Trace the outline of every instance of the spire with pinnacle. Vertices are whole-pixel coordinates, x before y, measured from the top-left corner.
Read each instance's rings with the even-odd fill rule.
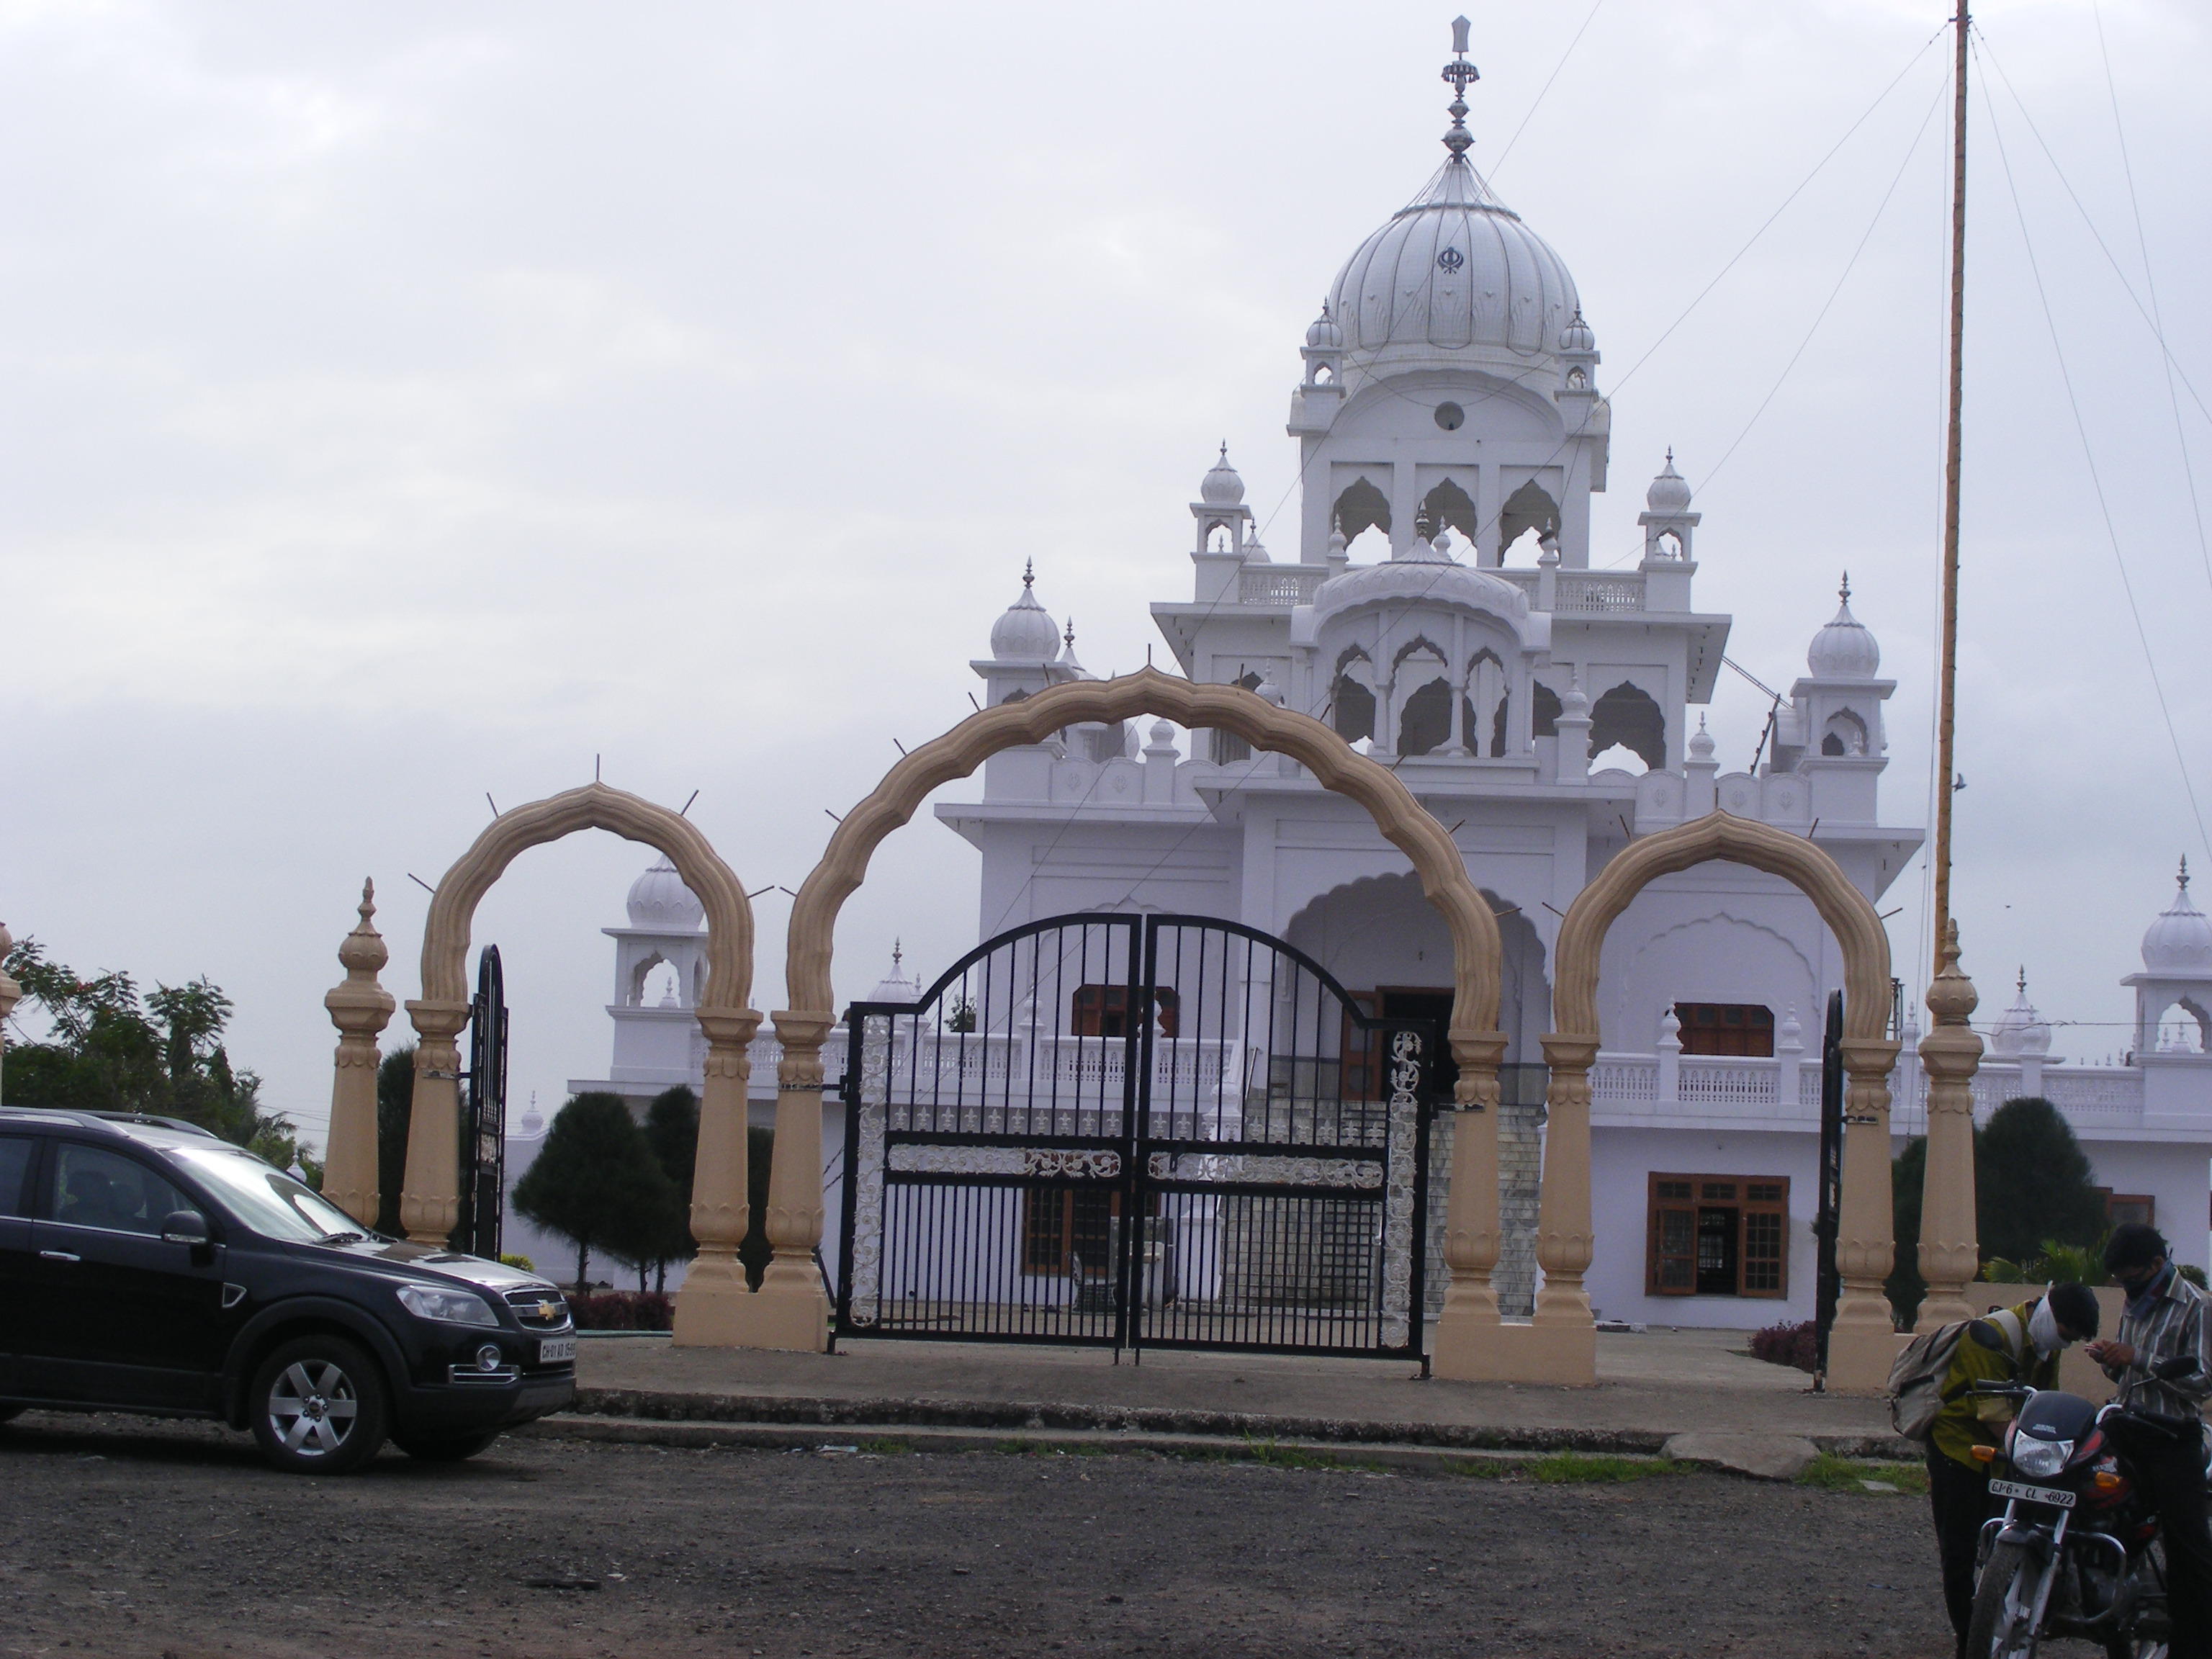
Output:
[[[1462,162],[1473,141],[1464,125],[1468,108],[1464,94],[1468,84],[1480,78],[1476,66],[1467,60],[1471,26],[1468,18],[1463,15],[1455,19],[1452,25],[1455,58],[1442,70],[1442,78],[1454,88],[1455,96],[1448,109],[1453,122],[1442,140],[1455,162]]]

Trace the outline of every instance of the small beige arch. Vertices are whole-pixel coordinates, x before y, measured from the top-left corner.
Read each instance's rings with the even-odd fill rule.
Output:
[[[678,1297],[678,1325],[696,1327],[720,1304],[745,1295],[744,1277],[734,1255],[748,1225],[745,1196],[746,1049],[761,1017],[749,1007],[754,922],[742,884],[698,829],[678,812],[596,781],[498,815],[439,881],[426,917],[421,960],[422,996],[404,1005],[418,1035],[413,1105],[400,1218],[410,1240],[443,1243],[459,1219],[457,1036],[470,1018],[465,964],[474,913],[481,898],[520,852],[586,829],[605,830],[665,853],[706,912],[709,972],[696,1015],[708,1042],[690,1221],[702,1250]]]
[[[861,884],[875,847],[909,819],[932,789],[970,774],[994,752],[1036,742],[1076,722],[1115,722],[1144,714],[1166,717],[1188,728],[1226,729],[1259,748],[1289,756],[1306,767],[1322,785],[1364,805],[1385,837],[1405,852],[1449,928],[1455,951],[1455,998],[1449,1038],[1462,1068],[1458,1102],[1470,1110],[1455,1136],[1447,1258],[1455,1270],[1452,1292],[1438,1335],[1480,1318],[1485,1297],[1492,1326],[1498,1317],[1486,1277],[1497,1251],[1496,1069],[1505,1040],[1496,1030],[1501,951],[1495,917],[1468,876],[1453,839],[1389,769],[1357,752],[1321,721],[1284,709],[1238,686],[1197,684],[1149,668],[1107,681],[1073,681],[976,714],[896,763],[868,797],[843,817],[793,904],[787,955],[788,1009],[770,1015],[784,1048],[767,1231],[775,1252],[757,1298],[764,1346],[819,1349],[826,1340],[827,1306],[811,1255],[821,1237],[820,1045],[836,1020],[830,970],[834,927],[843,902]],[[783,1310],[771,1328],[767,1313],[771,1297]]]
[[[1671,830],[1632,842],[1582,890],[1565,915],[1554,957],[1553,1030],[1542,1038],[1549,1076],[1545,1155],[1540,1185],[1537,1256],[1546,1275],[1528,1337],[1529,1362],[1522,1372],[1546,1381],[1585,1384],[1595,1381],[1595,1329],[1583,1277],[1592,1258],[1589,1069],[1601,1045],[1595,995],[1601,950],[1607,930],[1650,881],[1712,860],[1738,863],[1781,877],[1805,893],[1840,944],[1844,959],[1846,1024],[1844,1057],[1849,1081],[1838,1261],[1844,1285],[1831,1343],[1831,1376],[1844,1387],[1879,1386],[1895,1349],[1883,1284],[1892,1265],[1887,1079],[1899,1045],[1886,1036],[1890,1001],[1890,955],[1887,934],[1872,904],[1826,853],[1808,839],[1717,810]]]

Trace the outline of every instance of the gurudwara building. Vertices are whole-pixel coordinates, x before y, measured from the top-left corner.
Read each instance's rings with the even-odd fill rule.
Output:
[[[1613,481],[1598,330],[1560,256],[1470,165],[1461,100],[1434,176],[1349,255],[1303,339],[1287,414],[1302,490],[1291,547],[1266,549],[1224,446],[1188,506],[1190,587],[1151,606],[1165,650],[1190,680],[1237,684],[1316,719],[1394,770],[1455,841],[1504,936],[1502,1306],[1525,1316],[1536,1284],[1532,1237],[1545,1128],[1540,1036],[1551,1020],[1548,965],[1562,913],[1630,840],[1718,809],[1813,838],[1870,900],[1881,901],[1923,842],[1916,802],[1883,801],[1890,679],[1844,586],[1747,771],[1723,771],[1702,721],[1731,635],[1724,594],[1698,582],[1698,511],[1670,453],[1644,488],[1640,556],[1594,566],[1590,499]],[[1838,945],[1796,887],[1741,866],[1710,863],[1654,882],[1607,935],[1599,989],[1603,1048],[1591,1073],[1595,1259],[1585,1282],[1605,1320],[1747,1328],[1812,1316],[1822,1016],[1844,974]],[[1281,942],[1331,982],[1349,1009],[1379,1020],[1437,1018],[1449,1009],[1452,954],[1443,923],[1366,812],[1297,765],[1226,733],[1150,723],[1076,726],[988,760],[974,799],[935,809],[979,855],[979,941],[1056,916],[1216,917]],[[2185,1261],[2204,1264],[2212,1113],[2212,927],[2190,900],[2183,885],[2142,939],[2136,1035],[2124,1065],[2067,1064],[2025,993],[1996,1021],[1976,1086],[1978,1115],[2017,1095],[2048,1097],[2074,1125],[2118,1218],[2156,1221]],[[699,908],[665,863],[641,878],[617,942],[611,1086],[640,1099],[698,1073]],[[1027,574],[971,666],[992,706],[1088,675],[1042,599],[1049,573]],[[1067,1039],[1110,1042],[1133,1008],[1080,975],[1008,1018]],[[1031,1273],[1062,1273],[1085,1227],[1078,1194],[1045,1220],[1026,1209],[1002,1248]],[[1892,1020],[1907,1046],[1894,1086],[1899,1144],[1924,1121],[1911,1006],[1900,996]],[[1380,1085],[1355,1064],[1352,1015],[1316,1047],[1342,1097]],[[918,1000],[939,963],[876,988],[874,1003]],[[1153,992],[1149,1036],[1174,1048],[1173,992]],[[1820,591],[1836,573],[1783,566],[1768,578]],[[836,1254],[843,1170],[832,1157],[830,1252]],[[1183,1236],[1214,1237],[1211,1210]],[[1267,1093],[1247,1065],[1247,1099]]]

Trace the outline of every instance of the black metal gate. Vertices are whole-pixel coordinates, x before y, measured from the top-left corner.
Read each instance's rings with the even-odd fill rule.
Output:
[[[1423,1352],[1427,1121],[1442,1038],[1433,1021],[1372,1016],[1316,963],[1281,940],[1235,923],[1193,916],[1077,915],[1028,924],[978,946],[912,1004],[856,1003],[849,1009],[839,1331],[854,1335],[1411,1356]]]
[[[503,972],[497,946],[489,945],[481,951],[477,988],[471,1007],[470,1058],[459,1124],[459,1212],[453,1242],[468,1254],[495,1260],[501,1251],[504,1196],[504,1133],[507,1060],[507,1009],[504,1000]]]

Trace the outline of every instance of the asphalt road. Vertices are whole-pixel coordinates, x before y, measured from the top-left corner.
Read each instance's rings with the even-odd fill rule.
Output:
[[[1237,1656],[1948,1656],[1923,1500],[1678,1474],[1616,1485],[1566,1485],[1111,1456],[707,1451],[509,1437],[467,1465],[419,1466],[389,1450],[361,1476],[314,1481],[265,1472],[243,1438],[206,1425],[27,1414],[0,1432],[0,1655],[92,1654],[125,1659],[380,1656],[726,1656],[1143,1654],[1224,1659]]]

